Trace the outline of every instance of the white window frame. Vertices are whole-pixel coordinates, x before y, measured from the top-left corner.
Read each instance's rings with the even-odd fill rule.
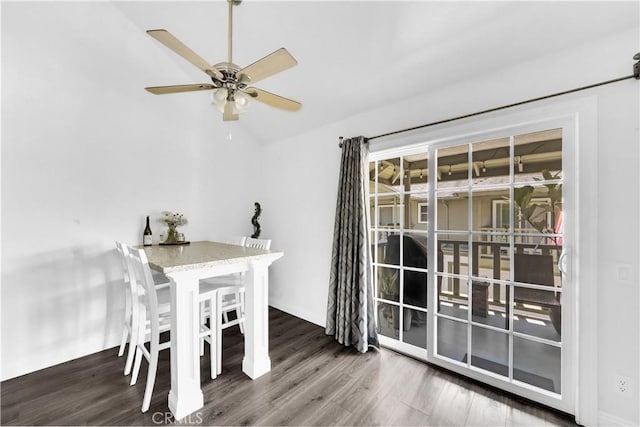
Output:
[[[429,203],[419,202],[418,204],[417,215],[417,219],[418,223],[423,224],[427,224],[429,221],[429,216],[428,209]],[[423,213],[426,213],[428,219],[424,220],[422,218]],[[423,208],[426,208],[426,212],[423,212]]]

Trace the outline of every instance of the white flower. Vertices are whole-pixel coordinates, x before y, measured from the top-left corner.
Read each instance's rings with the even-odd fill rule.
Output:
[[[159,220],[169,226],[169,227],[174,228],[178,226],[186,225],[189,221],[180,213],[174,213],[166,211],[162,213],[164,216]]]

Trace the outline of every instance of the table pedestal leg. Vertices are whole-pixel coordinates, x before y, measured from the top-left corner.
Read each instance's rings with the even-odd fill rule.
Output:
[[[270,263],[260,262],[252,262],[249,270],[246,274],[245,309],[245,352],[242,364],[242,369],[250,378],[255,379],[270,371],[271,367],[271,361],[269,357],[268,314],[268,267]]]
[[[198,301],[199,289],[199,278],[176,273],[170,276],[171,283],[170,288],[172,314],[171,319],[171,352],[170,356],[171,366],[171,387],[168,398],[169,408],[177,420],[181,419],[203,407],[203,396],[200,386],[200,363],[198,335],[199,331],[199,305]]]

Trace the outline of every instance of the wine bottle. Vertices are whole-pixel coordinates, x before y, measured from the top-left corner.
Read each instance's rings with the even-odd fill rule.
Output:
[[[143,237],[143,245],[146,246],[151,246],[152,244],[152,233],[149,222],[149,216],[147,216],[146,219],[146,226],[144,230]]]

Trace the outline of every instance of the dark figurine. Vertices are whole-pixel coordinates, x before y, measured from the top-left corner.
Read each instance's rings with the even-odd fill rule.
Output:
[[[254,215],[251,220],[252,225],[253,224],[254,228],[254,232],[251,236],[251,238],[259,238],[261,232],[261,228],[259,223],[258,220],[261,214],[261,207],[260,203],[256,202],[255,203],[255,211]]]

